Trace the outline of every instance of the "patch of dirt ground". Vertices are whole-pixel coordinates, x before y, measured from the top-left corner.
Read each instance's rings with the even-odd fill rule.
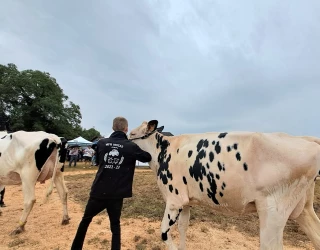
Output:
[[[26,226],[26,230],[23,234],[15,236],[9,236],[9,233],[17,226],[22,210],[22,191],[21,186],[8,186],[6,190],[5,199],[6,207],[2,209],[2,216],[0,216],[0,250],[13,249],[22,249],[27,250],[42,249],[40,250],[48,249],[59,250],[70,249],[71,244],[79,223],[83,214],[81,206],[68,198],[69,217],[71,217],[70,224],[63,226],[60,225],[62,217],[62,206],[55,188],[49,200],[46,204],[41,204],[50,181],[43,184],[36,183],[36,196],[37,200],[29,217]],[[218,249],[234,249],[238,250],[247,249],[259,249],[259,238],[247,236],[233,229],[226,231],[215,229],[210,223],[198,221],[190,226],[187,233],[187,249],[197,249],[201,250]],[[155,221],[141,217],[136,219],[121,219],[122,235],[122,249],[144,249],[159,250],[166,249],[165,245],[160,238],[160,221]],[[110,249],[111,236],[107,214],[100,214],[94,218],[88,230],[83,249]],[[302,248],[285,245],[285,249],[314,249],[311,245]],[[179,242],[177,230],[175,226],[173,230],[173,235],[175,242]],[[75,171],[67,173],[65,175],[75,175],[80,173]]]

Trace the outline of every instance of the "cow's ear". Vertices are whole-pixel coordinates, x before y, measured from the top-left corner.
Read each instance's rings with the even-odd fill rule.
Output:
[[[148,122],[147,127],[147,131],[148,133],[152,132],[157,129],[158,121],[156,120],[152,120]]]

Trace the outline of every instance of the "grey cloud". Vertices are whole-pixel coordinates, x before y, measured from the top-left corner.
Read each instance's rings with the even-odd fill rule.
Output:
[[[319,67],[320,52],[317,47],[320,42],[319,19],[320,3],[314,0],[308,3],[287,1],[281,2],[276,1],[258,2],[247,0],[238,3],[227,1],[180,1],[176,0],[146,1],[97,1],[93,3],[84,1],[56,1],[52,2],[34,1],[28,4],[21,1],[4,1],[0,13],[0,63],[16,63],[20,69],[30,68],[43,70],[51,73],[73,102],[80,104],[83,116],[83,126],[88,127],[94,126],[105,134],[110,133],[113,116],[122,115],[128,117],[130,127],[138,126],[143,120],[156,119],[174,134],[232,130],[280,131],[296,134],[312,134],[320,137],[318,126],[320,119],[316,114],[318,100],[320,72]]]

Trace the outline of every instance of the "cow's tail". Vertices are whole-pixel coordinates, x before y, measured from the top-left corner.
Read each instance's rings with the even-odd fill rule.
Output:
[[[50,184],[48,188],[45,196],[43,204],[44,202],[45,204],[48,200],[53,191],[54,182],[57,170],[59,163],[58,165],[59,159],[59,153],[56,147],[55,151],[56,149],[56,156],[54,168]]]

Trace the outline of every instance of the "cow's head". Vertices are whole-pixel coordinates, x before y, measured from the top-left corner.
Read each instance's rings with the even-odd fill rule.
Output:
[[[156,131],[161,132],[163,131],[164,126],[162,126],[158,128],[158,121],[156,120],[152,120],[148,122],[144,121],[140,126],[136,128],[131,130],[129,135],[129,139],[132,140],[140,138],[145,138],[149,135]]]

